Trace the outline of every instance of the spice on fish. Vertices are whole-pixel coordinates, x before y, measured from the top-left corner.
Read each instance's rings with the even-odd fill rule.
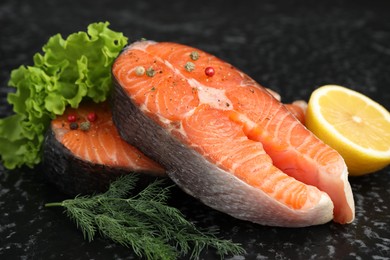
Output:
[[[146,71],[146,75],[150,77],[151,77],[155,76],[156,72],[152,67],[148,68]]]
[[[89,121],[85,121],[85,122],[80,123],[80,129],[84,131],[88,131],[90,129],[90,125],[91,125]]]
[[[215,71],[213,67],[206,67],[205,72],[205,73],[208,77],[212,77],[215,73]]]
[[[198,60],[200,55],[199,54],[197,51],[194,51],[190,53],[190,58],[195,61]]]
[[[184,66],[185,70],[189,72],[193,71],[195,68],[195,64],[191,62],[187,62]]]
[[[97,117],[96,113],[92,112],[90,112],[87,116],[88,121],[92,122],[96,121]]]
[[[68,122],[76,122],[77,120],[77,116],[73,114],[69,114],[67,117]]]
[[[71,122],[69,126],[71,130],[77,130],[78,128],[78,124],[75,122]]]
[[[142,66],[138,66],[135,68],[135,72],[137,76],[141,76],[145,74],[145,68]]]

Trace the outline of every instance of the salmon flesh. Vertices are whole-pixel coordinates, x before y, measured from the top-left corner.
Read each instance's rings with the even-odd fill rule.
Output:
[[[67,108],[64,114],[52,120],[50,127],[46,135],[43,152],[44,156],[43,161],[45,177],[50,182],[54,184],[64,193],[74,196],[80,194],[89,194],[99,192],[104,192],[108,187],[110,182],[122,175],[131,174],[138,174],[140,178],[138,182],[139,186],[145,186],[158,177],[162,177],[166,176],[165,170],[158,164],[146,156],[140,151],[123,140],[120,136],[112,121],[112,116],[110,107],[107,102],[97,104],[92,102],[82,102],[78,108]],[[74,122],[68,121],[72,117]],[[93,116],[88,119],[89,114]]]
[[[112,72],[115,85],[113,93],[113,119],[122,137],[165,168],[170,178],[187,193],[201,200],[204,204],[237,218],[265,225],[295,227],[323,224],[332,220],[339,223],[351,223],[354,218],[354,203],[352,191],[348,179],[348,171],[343,159],[338,153],[317,138],[278,100],[268,91],[243,72],[214,56],[196,48],[169,42],[138,41],[126,47],[113,63]]]

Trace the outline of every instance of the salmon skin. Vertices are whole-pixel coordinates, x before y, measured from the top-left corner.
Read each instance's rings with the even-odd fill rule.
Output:
[[[292,227],[298,227],[322,224],[333,220],[339,223],[350,223],[354,218],[354,201],[344,160],[337,152],[319,140],[280,102],[269,92],[248,76],[231,65],[201,50],[175,43],[146,41],[140,41],[127,46],[114,62],[112,69],[114,83],[113,100],[113,120],[123,138],[163,166],[172,180],[186,192],[211,207],[241,219],[265,225]]]
[[[140,189],[156,178],[166,176],[165,171],[162,167],[152,160],[144,155],[141,151],[122,140],[112,121],[111,111],[108,103],[103,103],[83,102],[77,109],[67,108],[64,114],[53,120],[45,137],[43,152],[43,166],[46,179],[57,186],[59,190],[68,195],[90,194],[107,190],[109,183],[122,175],[131,174],[137,174],[140,176],[138,185]]]

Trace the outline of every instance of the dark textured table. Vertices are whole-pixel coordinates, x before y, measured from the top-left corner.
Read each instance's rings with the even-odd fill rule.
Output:
[[[191,45],[205,50],[226,60],[247,73],[263,85],[279,92],[287,103],[296,99],[308,99],[311,92],[320,85],[334,83],[357,90],[375,99],[390,110],[390,1],[281,1],[271,0],[247,2],[238,1],[54,1],[2,0],[0,4],[0,77],[1,93],[0,116],[7,115],[11,112],[4,99],[10,71],[22,64],[32,64],[32,57],[53,34],[60,33],[65,37],[74,31],[85,30],[90,22],[109,21],[112,29],[122,32],[132,40],[143,37],[159,41],[173,41]],[[208,208],[177,190],[171,204],[178,207],[188,218],[203,227],[216,226],[221,230],[220,236],[241,243],[247,251],[246,255],[228,257],[234,259],[390,259],[390,188],[390,167],[383,170],[372,175],[350,179],[356,202],[356,220],[347,226],[330,223],[323,225],[296,229],[268,227],[237,220]],[[66,198],[42,180],[42,168],[22,169],[12,171],[0,170],[0,259],[135,259],[131,250],[99,238],[90,243],[84,240],[82,235],[59,209],[44,208],[44,203]],[[202,259],[212,259],[216,257],[212,249],[202,253]]]

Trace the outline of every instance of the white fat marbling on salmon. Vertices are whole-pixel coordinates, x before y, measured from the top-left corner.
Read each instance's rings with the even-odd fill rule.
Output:
[[[181,72],[178,68],[174,67],[169,61],[164,59],[164,60],[159,57],[156,57],[156,59],[162,62],[170,69],[171,69],[174,74],[180,75],[180,77],[185,78],[186,78]]]
[[[202,84],[194,78],[187,77],[181,73],[179,69],[173,66],[170,62],[166,60],[162,60],[167,67],[171,69],[173,73],[179,75],[180,77],[185,79],[192,88],[197,89],[198,97],[201,104],[207,104],[214,108],[225,110],[229,110],[233,109],[233,105],[229,98],[226,95],[224,89],[217,89],[213,87],[205,86],[207,85]],[[161,60],[159,57],[156,58]]]
[[[348,205],[351,205],[351,209],[353,210],[353,215],[355,215],[355,204],[352,189],[350,185],[346,185],[348,184],[348,171],[347,167],[345,167],[342,174],[341,175],[341,179],[344,184],[344,191],[346,195],[346,198]]]
[[[225,91],[224,89],[218,89],[211,87],[209,87],[200,83],[196,80],[193,78],[187,78],[188,82],[190,85],[198,90],[198,96],[201,104],[207,104],[214,108],[222,110],[231,110],[233,109],[233,105],[229,98],[226,96]]]

